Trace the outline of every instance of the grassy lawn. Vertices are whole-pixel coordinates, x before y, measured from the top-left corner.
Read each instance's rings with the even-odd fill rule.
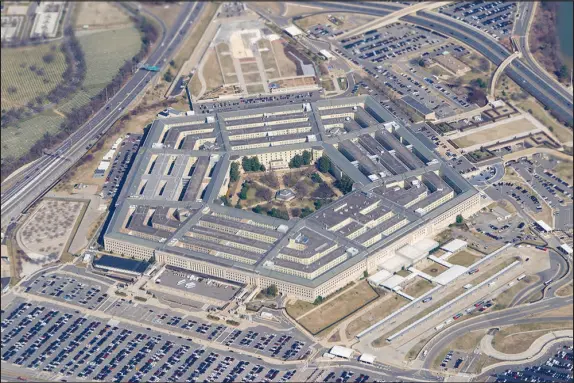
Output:
[[[564,321],[566,322],[542,323],[537,323],[513,325],[503,328],[494,335],[493,344],[494,348],[501,352],[513,354],[520,353],[526,351],[532,343],[535,340],[551,330],[568,329],[572,329],[572,321]]]
[[[469,352],[473,351],[478,345],[480,341],[486,334],[487,330],[483,329],[475,331],[469,332],[456,339],[445,347],[437,356],[433,362],[432,368],[439,368],[440,365],[445,356],[449,351],[454,350]]]
[[[334,323],[371,301],[378,298],[378,294],[366,281],[362,281],[353,287],[337,297],[320,306],[315,310],[300,318],[298,322],[312,333],[316,333],[330,326]]]
[[[406,270],[399,270],[396,274],[403,277],[406,277],[412,273]]]
[[[387,293],[378,300],[369,311],[367,311],[361,316],[349,323],[349,324],[345,330],[348,338],[353,337],[373,324],[389,315],[409,302],[407,299],[392,293]]]
[[[471,265],[480,259],[481,258],[467,251],[463,250],[458,252],[450,257],[446,260],[450,263],[459,265],[467,267]]]
[[[78,32],[77,36],[85,55],[86,65],[86,76],[81,88],[69,98],[53,108],[20,122],[14,127],[8,127],[2,130],[1,134],[2,150],[2,159],[11,156],[18,157],[26,153],[46,132],[53,133],[57,132],[66,115],[74,108],[87,104],[91,98],[97,94],[111,81],[125,61],[130,59],[139,51],[141,44],[140,34],[135,27],[124,27],[120,29],[83,33]],[[4,93],[9,88],[5,85],[13,81],[18,81],[17,91],[13,96],[21,97],[18,102],[26,101],[48,91],[57,85],[65,68],[64,55],[57,49],[51,52],[49,44],[33,48],[38,52],[32,53],[25,51],[20,52],[23,62],[34,63],[39,67],[44,68],[48,82],[44,83],[27,68],[22,69],[13,56],[11,50],[2,49],[2,109],[5,101],[12,102],[10,96],[5,97]],[[42,62],[42,56],[48,52],[53,53],[55,57],[54,63],[41,65],[37,62]],[[18,70],[24,71],[23,77],[17,78]]]
[[[259,84],[255,85],[248,85],[246,86],[248,94],[259,94],[264,92],[264,88],[263,85]]]
[[[493,309],[496,310],[507,308],[510,303],[518,293],[528,286],[537,281],[539,277],[535,275],[525,278],[516,283],[511,287],[500,294],[493,299],[495,303]]]
[[[421,271],[434,277],[435,277],[441,274],[445,271],[449,269],[448,268],[435,262],[423,270],[421,270]]]
[[[259,73],[251,73],[247,74],[243,74],[243,76],[246,84],[247,83],[260,83],[262,79]]]
[[[287,312],[291,317],[295,319],[299,317],[316,307],[316,306],[309,302],[298,300],[296,301],[291,303],[288,303],[285,308]]]
[[[417,277],[414,282],[409,283],[409,285],[405,288],[402,291],[406,294],[416,298],[422,295],[433,288],[432,283],[424,279]]]
[[[182,66],[190,57],[200,40],[216,12],[219,5],[218,3],[212,3],[210,2],[206,4],[203,12],[201,18],[196,21],[192,32],[183,43],[180,49],[175,56],[174,59],[176,66],[175,71],[178,71]]]
[[[62,75],[66,69],[65,55],[60,51],[60,43],[52,43],[32,47],[10,48],[1,48],[2,63],[1,80],[1,109],[8,109],[23,106],[28,102],[35,99],[39,94],[45,94],[55,88],[59,83],[63,81]],[[53,61],[50,63],[45,63],[42,57],[49,54],[53,55]],[[30,67],[36,67],[36,71],[41,69],[45,74],[40,75],[30,69]]]
[[[537,128],[527,120],[522,119],[520,120],[511,122],[494,127],[490,129],[487,129],[461,137],[453,140],[453,141],[458,147],[463,148],[495,140],[498,140],[532,130]]]
[[[573,294],[573,282],[570,282],[570,283],[562,287],[556,291],[556,295],[561,297],[568,296]]]
[[[328,78],[324,78],[326,79],[321,79],[320,85],[326,90],[324,91],[334,91],[335,89],[335,87],[332,80]]]
[[[562,162],[558,164],[557,165],[553,170],[557,175],[565,181],[572,185],[573,181],[573,163],[571,162]]]

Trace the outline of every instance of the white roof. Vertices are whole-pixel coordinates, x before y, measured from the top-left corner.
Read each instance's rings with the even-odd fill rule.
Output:
[[[540,227],[546,231],[551,231],[554,230],[543,221],[541,220],[536,221],[536,222]]]
[[[441,247],[442,250],[453,253],[456,252],[461,249],[466,247],[468,243],[466,241],[459,239],[454,239]]]
[[[438,247],[439,243],[436,241],[429,238],[425,238],[413,244],[413,246],[423,251],[428,253],[430,251]]]
[[[375,285],[378,285],[392,276],[392,273],[384,269],[382,269],[368,278],[368,281]]]
[[[453,265],[453,266],[436,277],[434,279],[435,282],[443,286],[449,283],[457,278],[468,270],[468,268],[458,265]]]
[[[293,25],[288,26],[290,27],[285,28],[285,30],[289,35],[294,36],[300,35],[303,34],[303,31],[297,27]]]
[[[411,260],[400,255],[396,254],[395,255],[385,261],[381,266],[385,269],[391,272],[394,272],[400,270],[403,266],[407,266],[411,264]]]
[[[115,151],[114,149],[110,149],[104,156],[103,159],[105,160],[109,160],[113,158]]]
[[[397,251],[396,253],[414,262],[418,261],[420,259],[425,257],[428,253],[423,250],[411,245],[406,245]]]
[[[362,353],[359,359],[359,360],[363,362],[370,363],[372,364],[375,360],[376,358],[374,355],[365,353],[363,355]]]
[[[98,170],[103,170],[103,171],[107,170],[110,164],[110,162],[108,161],[101,161],[98,166]]]
[[[334,57],[328,50],[324,49],[322,50],[320,50],[320,52],[325,58],[330,59]]]
[[[391,290],[398,286],[403,282],[405,278],[397,274],[396,274],[384,281],[381,285],[386,288]]]
[[[333,355],[345,358],[350,358],[355,350],[348,348],[340,346],[333,346],[330,351],[329,353]]]
[[[567,254],[572,254],[573,252],[573,251],[572,247],[567,244],[561,244],[560,248],[561,247]]]

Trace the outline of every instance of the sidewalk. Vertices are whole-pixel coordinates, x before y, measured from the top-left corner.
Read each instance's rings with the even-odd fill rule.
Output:
[[[511,361],[515,361],[532,359],[534,357],[542,350],[547,343],[562,338],[572,338],[574,333],[573,330],[561,330],[555,331],[543,335],[536,339],[526,351],[514,354],[509,354],[498,351],[492,346],[493,335],[487,335],[481,339],[480,347],[482,352],[489,356],[500,360]]]

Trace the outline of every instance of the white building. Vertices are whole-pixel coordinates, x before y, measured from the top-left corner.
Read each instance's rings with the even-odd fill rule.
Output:
[[[466,248],[468,244],[466,241],[458,239],[454,239],[441,247],[441,249],[447,252],[449,252],[453,254],[457,252]]]
[[[333,346],[329,352],[329,353],[338,357],[349,359],[351,358],[354,352],[354,350],[352,349],[340,346]]]

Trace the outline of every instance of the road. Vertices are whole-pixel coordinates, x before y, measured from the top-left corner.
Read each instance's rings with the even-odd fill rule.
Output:
[[[542,318],[534,318],[533,315],[546,311],[562,307],[572,303],[572,296],[563,298],[553,298],[541,301],[525,306],[515,307],[500,311],[496,311],[474,318],[466,320],[448,328],[448,329],[430,341],[425,348],[428,352],[424,360],[423,368],[430,369],[434,361],[442,350],[443,350],[452,342],[456,339],[469,332],[481,329],[487,329],[504,325],[534,323],[540,322]],[[557,316],[542,319],[542,321],[548,322],[553,321],[564,321],[571,320],[572,316]]]
[[[400,20],[430,29],[456,39],[468,45],[482,54],[497,66],[501,64],[510,54],[500,43],[473,27],[457,21],[447,16],[433,12],[423,11],[414,15],[404,16]],[[563,88],[557,88],[551,78],[546,73],[538,73],[520,60],[515,60],[505,69],[505,73],[520,86],[547,107],[559,118],[564,121],[571,121],[573,117],[573,103],[571,94],[566,94]],[[338,10],[375,15],[381,17],[389,14],[388,9],[376,3],[368,3],[370,6],[349,5],[342,3],[318,2],[311,2],[310,4],[334,10]]]
[[[75,132],[54,151],[52,155],[46,155],[39,159],[36,164],[19,175],[21,179],[2,192],[2,205],[1,226],[5,227],[29,206],[46,192],[77,161],[84,155],[87,151],[113,124],[124,113],[126,108],[140,95],[150,81],[158,73],[137,70],[123,88],[114,95],[103,108],[98,111],[90,120]],[[173,27],[166,33],[164,24],[160,22],[164,31],[156,48],[147,59],[148,64],[163,67],[183,39],[187,30],[198,16],[206,4],[202,2],[190,2],[185,4]]]
[[[513,40],[517,43],[518,49],[522,54],[523,61],[534,71],[541,77],[547,77],[550,84],[553,81],[557,90],[566,97],[572,98],[572,92],[568,90],[565,86],[557,81],[552,75],[548,74],[540,64],[536,60],[529,49],[528,42],[528,34],[530,23],[534,15],[533,15],[536,4],[535,2],[521,2],[518,6],[519,15],[516,20],[513,32]]]

